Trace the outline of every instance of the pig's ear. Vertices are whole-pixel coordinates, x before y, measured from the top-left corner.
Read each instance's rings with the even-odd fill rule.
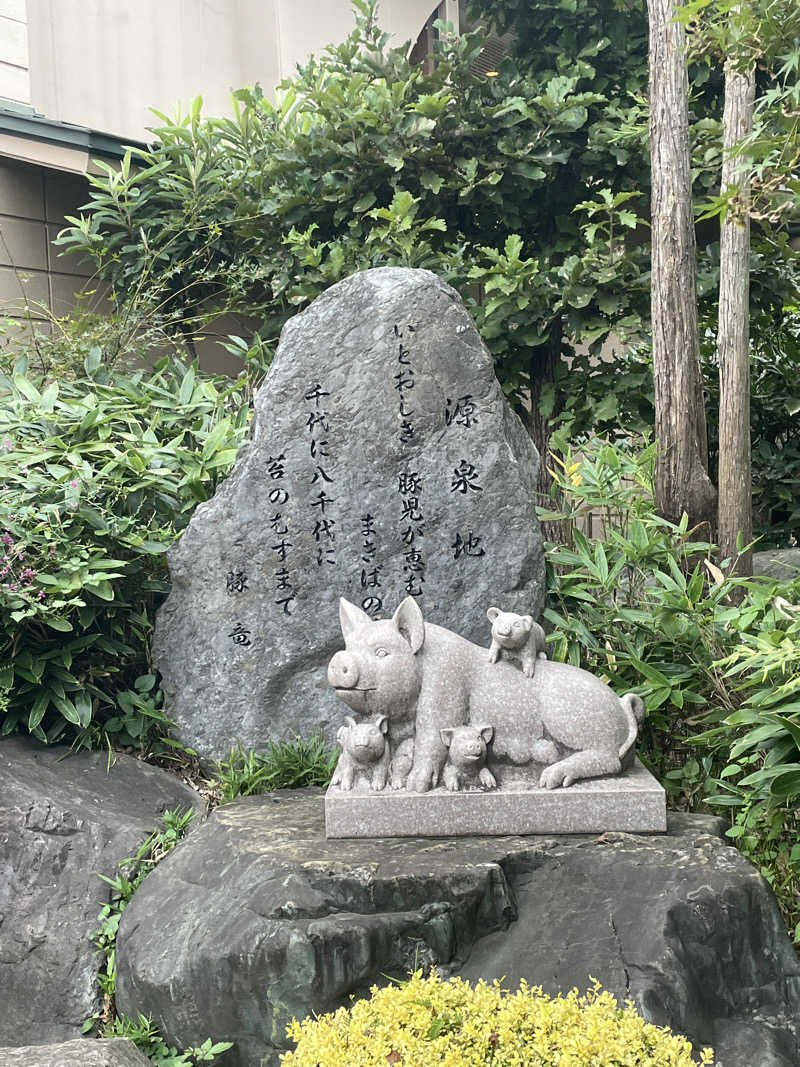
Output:
[[[351,603],[344,598],[340,598],[339,605],[339,612],[342,634],[346,640],[354,630],[363,625],[371,623],[371,619],[362,609]]]
[[[533,618],[529,615],[523,615],[522,618],[523,623],[526,624],[527,628],[530,629],[533,623]]]
[[[421,610],[415,598],[409,595],[401,603],[396,610],[392,620],[399,631],[410,644],[412,652],[416,654],[423,645],[425,638],[425,625]]]
[[[349,732],[349,727],[344,725],[339,728],[336,735],[337,741],[342,748],[344,748],[345,742]]]
[[[498,608],[493,606],[487,610],[487,615],[488,619],[492,622],[496,619],[500,612]]]
[[[346,728],[353,728],[357,725],[355,719],[351,716],[346,716],[345,719]]]
[[[381,732],[384,736],[388,730],[388,717],[385,715],[380,715],[377,720],[375,724]]]
[[[441,740],[445,747],[449,748],[451,743],[454,732],[453,728],[440,729],[440,736]]]
[[[491,742],[494,734],[494,727],[490,725],[481,725],[476,728],[487,745]]]

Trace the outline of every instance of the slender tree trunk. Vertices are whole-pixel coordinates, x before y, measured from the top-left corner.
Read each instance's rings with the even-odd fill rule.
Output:
[[[553,481],[548,469],[551,465],[550,454],[550,418],[542,416],[539,409],[543,389],[554,381],[556,367],[561,357],[562,325],[559,315],[552,324],[547,342],[533,350],[529,363],[530,409],[528,421],[528,431],[540,455],[540,467],[537,485],[538,503],[542,506],[558,507],[559,501],[552,499]],[[546,520],[541,523],[543,538],[554,543],[560,543],[565,539],[562,523],[552,520]],[[559,414],[560,408],[557,398],[552,415]]]
[[[686,511],[692,525],[705,522],[712,530],[716,516],[716,493],[708,475],[708,450],[699,356],[696,289],[696,250],[692,204],[688,118],[688,81],[684,52],[685,32],[674,16],[679,0],[648,0],[650,31],[650,133],[652,204],[652,283],[651,300],[657,454],[655,495],[660,513],[676,523]]]
[[[721,187],[723,193],[733,187],[738,187],[738,195],[730,205],[721,226],[719,308],[717,341],[720,377],[718,542],[720,558],[732,558],[739,574],[752,575],[752,552],[748,551],[737,557],[737,536],[746,546],[752,538],[752,498],[751,475],[749,327],[750,190],[747,159],[731,153],[731,148],[752,131],[755,86],[754,69],[738,70],[730,58],[725,64],[725,92],[723,126],[723,157]]]

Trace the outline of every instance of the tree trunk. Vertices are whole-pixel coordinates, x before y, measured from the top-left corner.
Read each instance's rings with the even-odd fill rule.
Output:
[[[556,510],[561,502],[553,497],[553,481],[548,469],[551,465],[550,454],[550,419],[540,415],[540,401],[544,387],[553,383],[557,364],[561,358],[562,322],[559,315],[551,325],[547,342],[533,350],[529,364],[530,409],[528,420],[528,431],[540,455],[540,467],[537,485],[538,505]],[[560,521],[546,519],[541,523],[543,539],[558,544],[564,542],[564,531]],[[557,398],[551,415],[559,414],[561,407]]]
[[[737,70],[731,58],[725,64],[725,92],[723,126],[723,157],[721,187],[723,193],[733,187],[739,187],[736,199],[730,203],[721,225],[719,306],[717,342],[719,362],[720,396],[719,419],[718,536],[719,556],[734,561],[737,574],[752,575],[752,551],[738,555],[737,538],[740,534],[744,545],[752,540],[752,498],[751,475],[749,329],[750,188],[747,159],[731,153],[731,148],[752,131],[755,84],[753,68]]]
[[[696,291],[696,251],[692,201],[688,115],[688,81],[684,52],[685,32],[675,18],[675,0],[648,0],[650,31],[650,133],[652,204],[652,277],[651,300],[657,455],[655,491],[658,509],[665,518],[677,523],[685,511],[692,526],[706,522],[711,532],[716,516],[716,493],[708,475],[708,450],[700,368]]]

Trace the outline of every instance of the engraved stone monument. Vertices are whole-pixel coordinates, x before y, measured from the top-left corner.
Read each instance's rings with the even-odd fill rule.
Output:
[[[666,806],[664,790],[635,758],[635,745],[645,708],[642,699],[632,692],[619,698],[603,681],[580,667],[548,660],[532,618],[489,608],[491,651],[425,619],[417,600],[407,596],[391,618],[376,620],[344,598],[340,603],[340,622],[346,648],[334,654],[328,668],[328,682],[359,719],[348,716],[339,738],[344,748],[325,801],[327,837],[440,836],[479,834],[583,833],[607,831],[666,831]],[[498,638],[515,651],[532,642],[536,650],[518,661],[499,658]]]
[[[275,359],[256,398],[253,436],[211,501],[200,505],[169,557],[172,591],[158,615],[153,660],[162,674],[167,713],[177,721],[179,737],[205,757],[224,756],[235,742],[262,749],[269,740],[322,729],[332,742],[342,726],[341,706],[325,682],[325,666],[342,641],[335,612],[341,593],[372,619],[410,595],[428,617],[482,642],[486,607],[497,599],[505,611],[538,616],[543,601],[544,561],[534,502],[539,457],[520,421],[505,402],[489,356],[458,294],[430,272],[391,267],[361,272],[330,288],[285,326]],[[360,781],[381,770],[361,764],[353,733],[351,774]]]

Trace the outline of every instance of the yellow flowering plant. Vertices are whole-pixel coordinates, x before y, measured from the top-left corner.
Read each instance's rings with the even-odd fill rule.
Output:
[[[516,993],[507,992],[497,980],[492,985],[480,980],[474,988],[461,978],[442,979],[434,973],[425,978],[419,970],[406,982],[371,990],[371,996],[327,1015],[292,1021],[286,1032],[296,1043],[296,1050],[284,1053],[281,1067],[498,1067],[697,1067],[689,1040],[641,1019],[630,1002],[624,1008],[596,982],[584,995],[574,989],[565,996],[551,997],[523,981]],[[699,1055],[699,1064],[713,1065],[713,1050],[704,1048]]]

